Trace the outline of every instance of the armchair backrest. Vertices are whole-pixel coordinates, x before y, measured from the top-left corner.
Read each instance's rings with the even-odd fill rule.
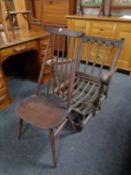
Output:
[[[82,55],[80,58],[84,59],[85,63],[79,70],[81,72],[86,73],[99,78],[106,72],[107,72],[110,70],[114,70],[123,44],[124,40],[125,39],[116,40],[105,38],[96,37],[90,36],[84,36],[82,41],[81,54]],[[108,69],[104,69],[106,65]]]

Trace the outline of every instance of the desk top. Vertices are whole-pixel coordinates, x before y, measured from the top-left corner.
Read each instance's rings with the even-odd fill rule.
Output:
[[[2,49],[16,45],[30,41],[42,38],[47,38],[49,35],[49,33],[39,28],[40,29],[36,28],[32,29],[34,30],[26,31],[17,31],[16,34],[16,39],[11,41],[8,41],[4,33],[5,32],[0,32],[0,50]]]
[[[116,22],[114,21],[121,22],[126,22],[127,24],[127,22],[131,23],[131,18],[125,16],[121,17],[115,17],[111,16],[111,17],[102,16],[98,16],[94,15],[96,16],[92,15],[67,15],[66,18],[69,19],[79,19],[88,20],[92,20],[96,21],[94,20],[98,21],[96,20],[103,21],[107,21]]]

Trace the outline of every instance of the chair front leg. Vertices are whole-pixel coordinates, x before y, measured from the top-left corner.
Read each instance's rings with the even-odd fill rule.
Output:
[[[17,138],[20,139],[21,135],[21,131],[23,123],[23,119],[19,118],[18,126],[17,133]]]
[[[50,134],[50,138],[51,148],[52,155],[54,166],[55,168],[56,166],[56,156],[55,143],[55,138],[53,129],[50,129],[49,134]]]

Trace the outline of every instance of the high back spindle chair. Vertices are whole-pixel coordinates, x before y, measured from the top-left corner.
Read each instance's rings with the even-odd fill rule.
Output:
[[[41,69],[35,94],[23,100],[18,104],[16,108],[16,112],[19,117],[18,133],[18,137],[20,137],[23,121],[25,121],[36,127],[44,129],[49,130],[51,146],[53,161],[55,167],[56,165],[55,140],[55,137],[60,131],[68,120],[72,123],[69,115],[69,110],[71,103],[73,86],[75,80],[74,80],[79,54],[79,50],[82,40],[83,32],[77,32],[62,28],[49,28],[47,29],[50,34],[49,38],[49,42],[47,46],[46,53],[45,52],[42,54],[43,58],[43,63]],[[61,88],[66,86],[68,82],[68,86],[64,99],[61,93]],[[72,47],[72,54],[71,56],[67,53]],[[48,84],[47,82],[44,84],[45,81],[44,76],[48,77]],[[73,45],[70,49],[70,44],[71,42]],[[61,41],[61,35],[64,38]],[[66,45],[67,42],[67,47]]]

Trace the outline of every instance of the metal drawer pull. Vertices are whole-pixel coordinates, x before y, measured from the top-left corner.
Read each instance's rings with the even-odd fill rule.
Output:
[[[25,50],[26,48],[25,44],[24,46],[20,46],[15,48],[14,49],[15,52],[19,52]]]

